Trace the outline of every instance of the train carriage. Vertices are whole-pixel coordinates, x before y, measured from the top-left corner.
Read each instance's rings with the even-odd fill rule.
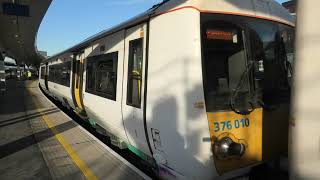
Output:
[[[41,72],[46,72],[43,68],[49,69],[46,87],[46,81],[40,80],[41,87],[48,88],[51,94],[61,101],[67,100],[79,115],[90,122],[99,132],[111,137],[111,142],[121,148],[128,148],[153,166],[158,167],[159,175],[165,178],[190,179],[230,178],[248,173],[252,166],[287,156],[288,119],[290,102],[291,66],[293,59],[293,48],[294,22],[289,13],[276,2],[269,0],[218,0],[214,1],[204,0],[169,0],[155,6],[146,12],[116,27],[98,34],[71,48],[48,59],[41,67]],[[62,56],[70,57],[70,63],[69,86],[63,88],[50,82],[50,71],[56,66],[65,67],[66,63]]]

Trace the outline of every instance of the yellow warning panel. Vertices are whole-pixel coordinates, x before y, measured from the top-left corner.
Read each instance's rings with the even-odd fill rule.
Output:
[[[248,115],[241,115],[236,113],[232,111],[228,112],[208,112],[209,129],[212,141],[213,147],[215,142],[220,139],[224,136],[230,137],[234,142],[241,143],[245,145],[245,150],[244,154],[240,157],[232,157],[224,159],[220,159],[214,155],[215,164],[217,171],[221,174],[225,173],[229,171],[257,163],[262,160],[262,126],[263,108],[258,108],[260,109],[256,109]]]

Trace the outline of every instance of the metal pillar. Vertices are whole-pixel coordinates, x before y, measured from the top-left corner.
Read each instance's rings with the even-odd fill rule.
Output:
[[[0,54],[0,61],[4,61],[4,57],[5,58],[2,53],[1,51]]]

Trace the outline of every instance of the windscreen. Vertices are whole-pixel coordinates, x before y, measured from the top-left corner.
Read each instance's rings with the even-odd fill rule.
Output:
[[[294,38],[294,31],[292,27],[274,22],[255,18],[227,15],[223,15],[201,14],[203,69],[203,75],[207,110],[212,111],[229,110],[235,107],[238,109],[253,109],[255,106],[288,103],[290,98],[290,90],[293,64],[294,60],[293,48]]]

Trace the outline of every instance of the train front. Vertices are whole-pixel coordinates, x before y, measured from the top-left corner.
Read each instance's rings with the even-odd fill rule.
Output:
[[[205,13],[201,13],[202,59],[206,109],[214,156],[215,167],[220,175],[240,168],[258,164],[262,162],[276,161],[283,157],[287,157],[288,147],[288,128],[291,87],[291,82],[293,63],[294,28],[284,23],[266,19],[246,16]]]

